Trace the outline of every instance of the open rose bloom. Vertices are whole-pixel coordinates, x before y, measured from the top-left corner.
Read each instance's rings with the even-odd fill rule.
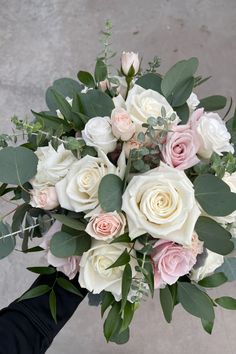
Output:
[[[21,236],[23,252],[42,251],[44,261],[49,265],[37,270],[55,277],[55,283],[72,292],[76,292],[69,280],[78,279],[79,286],[98,296],[105,317],[104,330],[106,340],[118,343],[128,341],[129,325],[142,300],[158,291],[165,319],[170,322],[174,308],[178,304],[191,314],[199,318],[205,330],[210,331],[214,322],[216,305],[236,310],[236,300],[230,296],[211,299],[208,289],[236,279],[236,262],[234,250],[236,231],[236,194],[235,117],[231,121],[227,115],[228,107],[221,113],[227,103],[223,96],[213,96],[199,100],[197,89],[202,80],[196,72],[198,65],[197,57],[178,62],[165,73],[157,72],[159,63],[157,57],[148,69],[142,68],[138,54],[133,52],[122,52],[119,73],[113,71],[101,57],[97,59],[95,74],[79,71],[78,75],[79,83],[71,79],[60,79],[53,84],[47,94],[48,111],[36,113],[31,123],[13,119],[17,127],[29,140],[24,146],[6,147],[9,141],[14,142],[13,136],[2,135],[0,155],[0,194],[7,198],[9,192],[13,192],[17,203],[13,212],[13,222],[11,226],[2,221],[0,225],[0,259],[6,257],[13,251],[17,235]],[[69,278],[60,281],[60,271]]]

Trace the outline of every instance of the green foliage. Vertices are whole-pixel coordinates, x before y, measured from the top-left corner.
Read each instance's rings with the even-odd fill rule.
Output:
[[[103,60],[99,59],[97,59],[95,70],[95,80],[98,82],[104,81],[107,77],[107,67]]]
[[[91,237],[87,234],[85,232],[81,232],[77,235],[71,235],[65,232],[59,231],[54,234],[50,243],[50,249],[53,255],[60,258],[66,258],[75,255],[81,255],[85,252],[89,250],[91,246]]]
[[[200,216],[195,226],[196,231],[200,240],[204,241],[204,246],[208,249],[214,252],[222,255],[226,255],[230,253],[234,249],[234,245],[231,239],[231,235],[229,231],[228,231],[212,219],[204,216]]]
[[[132,271],[131,267],[129,263],[127,263],[124,269],[122,277],[122,294],[121,307],[121,311],[123,311],[125,307],[127,302],[127,298],[131,287],[132,279]]]
[[[236,310],[236,299],[233,298],[228,296],[223,296],[225,297],[221,297],[214,300],[217,304],[226,309],[232,310]]]
[[[60,94],[65,98],[68,97],[73,98],[74,94],[77,93],[81,91],[83,87],[76,81],[70,78],[60,78],[62,79],[55,80],[53,83],[52,88]],[[55,108],[57,109],[56,106]]]
[[[58,277],[56,280],[57,284],[62,288],[69,292],[79,296],[83,298],[84,297],[78,289],[68,280],[66,278]]]
[[[160,289],[160,301],[163,313],[165,318],[168,323],[170,323],[172,319],[172,315],[174,307],[174,305],[172,295],[170,290],[168,286],[164,287],[166,288]]]
[[[231,192],[229,186],[219,178],[213,175],[206,174],[197,177],[194,182],[195,194],[196,199],[207,214],[214,216],[225,216],[231,214],[235,210],[236,200],[236,194]]]
[[[130,303],[132,302],[127,301],[124,308],[123,313],[123,320],[122,325],[120,331],[121,332],[125,331],[129,326],[133,318],[133,317],[135,310],[135,303]]]
[[[83,231],[86,227],[86,224],[84,224],[80,221],[76,219],[70,217],[63,214],[51,214],[53,218],[57,220],[62,223],[62,224],[67,226],[71,228],[79,231]]]
[[[178,282],[178,294],[179,300],[184,309],[192,315],[200,318],[210,322],[213,322],[215,317],[214,310],[212,302],[208,296],[196,286],[190,283],[184,282]]]
[[[200,100],[200,103],[198,107],[199,108],[203,107],[205,111],[210,111],[208,112],[216,111],[222,109],[226,106],[227,101],[226,97],[219,95],[213,95],[215,96],[210,96]]]
[[[189,108],[187,103],[184,103],[183,105],[176,107],[175,108],[175,112],[176,112],[178,116],[181,120],[180,124],[186,124],[188,122],[189,116],[190,115]]]
[[[21,296],[18,301],[26,300],[29,299],[41,296],[47,293],[51,290],[51,287],[47,285],[40,285],[38,286],[33,288],[28,291]]]
[[[120,303],[116,302],[115,301],[112,305],[112,307],[109,312],[107,317],[104,323],[104,328],[103,326],[104,332],[105,337],[106,339],[108,343],[110,339],[119,329],[121,324],[120,309]]]
[[[160,67],[161,61],[161,60],[158,56],[154,56],[153,60],[149,62],[148,61],[149,68],[145,71],[151,73],[156,73],[158,67]]]
[[[98,191],[98,197],[101,208],[106,212],[119,211],[121,210],[122,202],[123,182],[120,177],[114,174],[108,174],[103,177],[100,183]]]
[[[127,253],[127,249],[125,249],[122,253],[112,265],[111,265],[106,269],[109,269],[122,266],[128,264],[130,260],[130,256],[128,252]]]
[[[234,257],[230,257],[228,258],[224,258],[224,263],[215,271],[219,272],[223,272],[226,276],[228,280],[229,281],[231,282],[236,280],[236,258]]]
[[[114,104],[111,97],[110,97],[105,93],[99,90],[89,90],[86,94],[82,93],[78,94],[77,97],[80,103],[80,112],[90,118],[96,117],[98,116],[99,117],[110,116],[112,111],[114,107]]]
[[[14,250],[16,243],[15,237],[14,236],[10,236],[4,237],[4,236],[9,234],[10,232],[8,225],[7,225],[2,222],[0,222],[0,259],[2,259],[6,257]]]
[[[198,62],[197,58],[192,58],[188,60],[183,60],[177,63],[167,72],[163,78],[161,85],[161,89],[163,94],[174,107],[182,106],[186,101],[190,95],[192,91],[194,83],[193,75],[194,75],[196,71],[198,66]]]
[[[206,277],[198,282],[199,285],[203,287],[210,288],[218,287],[219,286],[227,282],[228,280],[224,273],[223,272],[219,272]]]
[[[26,182],[30,180],[35,175],[37,171],[37,167],[38,159],[34,152],[24,147],[5,147],[0,152],[0,163],[1,167],[0,172],[0,182],[16,185],[22,185]]]
[[[57,311],[57,306],[56,295],[53,289],[52,289],[49,295],[49,306],[51,314],[55,322],[56,323],[57,323],[57,319],[56,315]]]
[[[38,274],[45,274],[49,275],[50,274],[54,274],[56,272],[55,268],[51,267],[27,267],[27,269],[31,272]]]
[[[105,291],[102,301],[101,308],[101,316],[103,317],[104,314],[107,309],[113,304],[115,300],[113,296],[110,292],[107,292]]]
[[[202,326],[205,331],[209,334],[211,334],[213,329],[214,321],[208,321],[204,319],[201,319]]]
[[[160,75],[153,73],[147,73],[140,77],[135,83],[136,84],[146,89],[151,89],[160,93],[162,93],[161,90],[161,85],[162,79]]]
[[[110,242],[111,244],[114,243],[121,243],[119,242],[126,243],[130,243],[131,241],[130,237],[129,237],[128,233],[126,233],[122,235],[117,237]]]
[[[54,112],[58,109],[59,109],[61,113],[66,119],[66,120],[71,121],[72,119],[71,113],[72,111],[72,107],[64,97],[64,96],[52,87],[50,87],[47,89],[46,96],[46,102],[49,109]]]
[[[79,80],[80,80],[81,84],[82,83],[89,88],[95,88],[96,84],[93,77],[89,72],[83,71],[79,71],[77,75]]]

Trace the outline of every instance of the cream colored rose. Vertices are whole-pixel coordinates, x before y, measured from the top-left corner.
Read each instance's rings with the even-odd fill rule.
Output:
[[[159,93],[153,90],[149,89],[147,90],[135,84],[134,86],[129,92],[126,102],[126,108],[136,126],[140,129],[142,124],[147,122],[147,119],[152,116],[153,117],[162,117],[161,109],[164,107],[166,114],[166,118],[170,118],[173,113],[175,113],[175,119],[169,125],[176,124],[180,121],[177,115],[174,111],[170,104],[167,102],[166,98]]]
[[[126,226],[126,220],[123,214],[124,213],[119,213],[116,211],[112,212],[110,212],[106,213],[102,212],[98,214],[94,214],[89,221],[85,230],[89,235],[98,240],[102,240],[105,241],[113,239],[123,234],[124,234],[125,224]]]
[[[137,74],[138,70],[139,72],[140,62],[138,57],[138,53],[130,52],[123,52],[121,58],[121,63],[122,73],[123,71],[124,75],[128,75],[131,68],[133,67],[134,73],[133,71],[133,75]]]
[[[122,152],[118,161],[118,167],[114,166],[103,152],[99,150],[99,157],[94,157],[87,155],[78,161],[74,163],[72,167],[66,176],[66,177],[56,184],[56,188],[59,202],[62,207],[66,209],[78,212],[81,212],[96,208],[99,204],[98,197],[98,190],[101,179],[108,174],[115,174],[123,178],[126,166],[124,152]]]
[[[207,250],[207,257],[206,257],[204,265],[198,268],[192,270],[190,277],[192,281],[199,281],[207,276],[211,275],[216,269],[222,265],[224,261],[224,257],[223,256],[213,252],[209,250]]]
[[[37,173],[34,178],[30,181],[33,187],[37,188],[41,188],[47,186],[53,186],[64,177],[67,173],[72,164],[77,160],[71,151],[65,149],[63,144],[59,145],[58,149],[56,151],[52,146],[50,142],[47,146],[37,148],[35,153],[38,158]]]
[[[112,110],[111,118],[112,132],[117,139],[121,139],[123,141],[127,141],[134,135],[135,131],[135,126],[126,110],[122,108],[116,108]]]
[[[192,236],[195,224],[200,214],[194,195],[194,190],[192,184],[183,171],[179,171],[162,163],[159,167],[152,170],[142,175],[134,176],[129,183],[123,196],[122,210],[125,211],[129,227],[129,236],[133,239],[147,232],[154,237],[168,240],[185,245],[191,245]]]
[[[33,189],[31,193],[31,199],[30,203],[33,207],[45,209],[43,210],[51,210],[57,207],[59,204],[55,187],[44,187],[46,188],[37,189]]]
[[[130,250],[129,244],[119,243],[110,244],[102,241],[93,240],[90,250],[84,253],[81,259],[80,263],[80,267],[79,282],[80,286],[87,289],[95,294],[97,294],[104,290],[112,293],[117,301],[121,300],[121,293],[122,277],[124,269],[124,266],[117,267],[109,269],[106,269],[113,264],[124,251],[126,249]],[[131,257],[130,265],[132,270],[132,274],[133,278],[136,274],[135,267],[137,264],[137,260]],[[133,249],[130,253],[135,257],[135,252]]]
[[[115,136],[114,136],[112,132],[111,119],[108,117],[94,117],[89,120],[86,124],[84,129],[82,132],[82,136],[86,144],[86,145],[94,147],[103,150],[106,154],[115,150],[117,144],[117,140]]]

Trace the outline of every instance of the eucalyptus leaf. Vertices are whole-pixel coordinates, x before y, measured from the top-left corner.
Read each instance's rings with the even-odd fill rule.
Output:
[[[79,71],[77,75],[79,80],[86,86],[90,88],[94,88],[96,85],[93,77],[89,72],[83,71]]]
[[[51,240],[50,245],[50,249],[53,255],[60,258],[66,258],[75,255],[81,255],[89,249],[91,245],[91,237],[87,234],[83,232],[81,232],[77,235],[71,235],[65,232],[59,231],[54,234]]]
[[[122,203],[123,181],[116,175],[112,174],[108,174],[103,177],[100,183],[98,193],[98,197],[101,208],[106,212],[119,211],[121,210]]]
[[[4,235],[6,235],[10,233],[10,230],[7,225],[2,222],[0,222],[0,259],[2,259],[6,257],[14,250],[16,243],[16,241],[14,236],[4,237]]]
[[[78,231],[83,231],[86,227],[86,225],[79,221],[79,220],[71,218],[65,215],[61,214],[52,214],[52,217],[62,223],[62,224],[67,226],[73,229],[80,230]]]
[[[188,122],[190,114],[189,108],[187,103],[185,103],[182,105],[174,108],[174,109],[176,113],[181,120],[180,124],[186,124]]]
[[[107,67],[103,60],[99,59],[98,59],[96,63],[95,72],[95,78],[97,82],[99,82],[104,81],[107,77]]]
[[[215,221],[212,219],[204,216],[200,216],[196,223],[195,227],[195,231],[196,231],[200,240],[204,242],[204,246],[208,249],[214,252],[222,255],[226,255],[230,253],[234,249],[234,245],[231,239],[231,235],[229,231],[228,231]]]
[[[200,103],[198,107],[199,108],[203,107],[205,111],[216,111],[222,109],[226,106],[227,101],[226,97],[219,95],[213,95],[215,96],[210,96],[200,100]]]
[[[170,323],[172,319],[172,314],[174,307],[174,305],[172,295],[168,286],[164,287],[166,288],[160,289],[160,301],[163,313],[165,318],[168,323]]]
[[[52,87],[59,93],[64,97],[67,98],[65,97],[73,98],[74,94],[79,92],[83,89],[82,85],[79,84],[78,81],[76,81],[70,78],[62,78],[55,80]]]
[[[16,185],[22,185],[26,182],[30,180],[37,172],[37,167],[38,159],[34,152],[24,147],[7,147],[0,150],[0,167],[1,165],[0,174],[0,182]]]
[[[140,86],[146,89],[150,89],[158,92],[162,94],[161,87],[161,85],[162,79],[160,75],[153,73],[147,73],[139,78],[135,83],[135,84]]]

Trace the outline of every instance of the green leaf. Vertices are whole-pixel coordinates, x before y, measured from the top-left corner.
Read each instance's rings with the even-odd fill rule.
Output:
[[[21,229],[22,224],[25,217],[25,215],[32,207],[28,204],[25,203],[19,206],[18,206],[13,216],[12,227],[12,231],[15,232]]]
[[[110,244],[115,243],[121,243],[119,242],[124,243],[130,243],[131,241],[130,237],[129,237],[128,233],[126,233],[122,235],[117,237],[109,243],[112,243]]]
[[[94,89],[95,90],[90,90],[86,93],[82,93],[78,94],[79,99],[80,103],[80,112],[90,118],[96,117],[97,116],[99,117],[110,116],[112,111],[114,107],[114,104],[112,98],[105,93],[100,90]]]
[[[38,113],[32,110],[31,109],[32,114],[36,117],[37,120],[36,121],[42,122],[42,124],[44,127],[44,129],[49,129],[58,130],[62,125],[64,133],[65,132],[67,132],[71,130],[71,127],[66,120],[61,119],[56,116],[55,116],[50,112],[38,112]]]
[[[51,290],[51,287],[47,285],[40,285],[38,286],[33,288],[28,291],[20,297],[18,301],[20,301],[37,297],[41,296],[47,293]]]
[[[68,280],[64,278],[59,277],[58,279],[57,277],[57,281],[56,279],[58,285],[67,291],[74,294],[79,296],[83,298],[84,297],[78,289]]]
[[[79,71],[77,75],[77,76],[79,80],[80,81],[86,86],[89,88],[94,88],[96,85],[93,77],[89,72],[83,71]]]
[[[191,58],[188,60],[183,60],[175,64],[165,75],[163,79],[161,84],[161,88],[162,92],[166,98],[173,96],[174,91],[184,82],[188,79],[192,77],[195,73],[197,69],[198,65],[198,59],[196,58]]]
[[[120,331],[121,332],[122,332],[128,328],[133,318],[135,310],[135,304],[128,301],[127,301],[124,308],[123,314],[123,318],[122,325]]]
[[[188,122],[190,113],[189,110],[188,104],[186,103],[181,106],[175,107],[174,109],[177,114],[181,120],[180,124],[186,124]]]
[[[4,235],[6,235],[10,233],[10,231],[7,225],[6,225],[2,222],[0,222],[0,259],[2,259],[6,257],[14,250],[16,243],[15,237],[13,236],[5,237],[4,239]]]
[[[225,258],[224,261],[224,263],[215,271],[219,272],[223,272],[226,276],[229,282],[235,281],[236,279],[236,257],[231,257],[233,258]]]
[[[204,330],[209,334],[211,334],[213,329],[214,322],[213,321],[211,322],[207,321],[203,319],[201,319],[201,322]]]
[[[62,95],[52,87],[49,87],[47,90],[46,95],[46,99],[47,105],[50,110],[55,111],[56,111],[58,108],[66,120],[71,120],[71,115],[72,107]]]
[[[86,225],[79,221],[79,220],[71,218],[65,215],[61,214],[52,214],[52,217],[57,220],[61,222],[62,224],[67,226],[73,229],[80,230],[78,231],[83,231],[86,227]]]
[[[127,253],[127,249],[125,249],[122,253],[112,265],[107,268],[108,269],[109,269],[122,266],[127,264],[130,260],[130,256],[128,252]]]
[[[122,202],[123,183],[121,179],[116,175],[112,174],[108,174],[103,177],[100,183],[98,191],[98,197],[101,208],[106,212],[119,211],[121,210]]]
[[[102,300],[101,309],[101,316],[103,317],[104,314],[108,307],[109,307],[113,304],[115,300],[113,296],[110,292],[106,292],[106,290]]]
[[[55,90],[59,93],[64,97],[66,98],[67,97],[73,98],[74,94],[79,92],[84,88],[78,82],[70,78],[61,78],[54,81],[52,86],[54,90]]]
[[[0,173],[0,182],[16,185],[22,185],[26,182],[30,180],[35,175],[37,171],[37,167],[38,159],[34,152],[26,148],[22,147],[5,147],[0,152],[0,167],[1,165]]]
[[[140,86],[146,89],[151,89],[158,92],[162,94],[161,89],[161,85],[162,79],[160,75],[153,73],[149,73],[142,76],[137,80],[135,84]]]
[[[115,344],[121,345],[127,343],[129,340],[129,335],[130,337],[129,333],[129,331],[130,333],[129,328],[127,328],[127,329],[120,333],[121,332],[117,331],[111,336],[109,341],[112,342],[117,343]]]
[[[114,303],[113,304],[111,310],[110,310],[106,319],[103,326],[105,338],[106,338],[107,342],[109,342],[110,338],[114,335],[117,330],[119,330],[120,322],[121,321],[120,314],[120,303],[116,302]]]
[[[178,282],[178,291],[179,301],[186,311],[195,316],[210,322],[213,322],[215,317],[214,310],[212,302],[207,295],[194,285],[190,283],[184,282]]]
[[[96,63],[95,72],[95,80],[98,82],[104,81],[107,77],[107,68],[106,64],[102,61],[104,60],[98,59]]]
[[[57,319],[56,315],[57,311],[57,306],[56,295],[53,289],[52,289],[49,295],[49,306],[51,314],[55,322],[56,323],[57,323]]]
[[[205,111],[216,111],[222,109],[226,106],[227,101],[226,97],[219,95],[213,95],[215,96],[210,96],[200,100],[200,103],[198,107],[199,108],[203,107]]]
[[[172,319],[172,314],[174,307],[174,305],[172,295],[168,286],[164,287],[166,288],[160,289],[160,301],[164,316],[167,322],[170,323]]]
[[[236,299],[235,299],[231,297],[225,296],[223,297],[222,297],[215,299],[215,302],[222,307],[226,309],[232,310],[236,310]]]
[[[199,281],[198,283],[200,286],[210,288],[217,287],[223,284],[228,281],[228,280],[224,273],[223,272],[219,272],[206,277]]]
[[[185,104],[187,100],[191,94],[193,89],[194,83],[194,77],[190,77],[180,84],[176,88],[172,93],[171,98],[171,102],[170,102],[173,107],[180,107]]]
[[[55,268],[51,267],[27,267],[28,270],[34,273],[39,274],[52,274],[56,272]]]
[[[81,255],[89,249],[90,249],[91,243],[91,237],[87,234],[81,231],[79,235],[71,235],[65,232],[59,231],[53,235],[52,239],[50,243],[50,249],[53,255],[60,258],[66,258],[75,255]]]
[[[28,253],[35,252],[44,251],[44,249],[39,246],[34,246],[36,247],[29,248],[23,251],[23,253]]]
[[[123,311],[125,307],[127,300],[127,299],[130,289],[132,281],[132,271],[131,267],[129,263],[127,263],[124,269],[124,271],[122,277],[122,294],[121,307],[121,311]],[[130,259],[130,255],[128,258]]]
[[[204,216],[200,216],[197,221],[195,226],[195,230],[197,233],[200,240],[204,242],[204,246],[208,249],[214,252],[222,255],[226,255],[230,253],[234,249],[234,245],[231,239],[231,235],[229,231],[228,231],[215,221],[210,218]]]
[[[213,175],[206,174],[197,177],[194,182],[195,194],[196,199],[207,214],[214,216],[225,216],[231,214],[235,210],[236,206],[236,193],[232,193],[229,186],[219,178]]]

